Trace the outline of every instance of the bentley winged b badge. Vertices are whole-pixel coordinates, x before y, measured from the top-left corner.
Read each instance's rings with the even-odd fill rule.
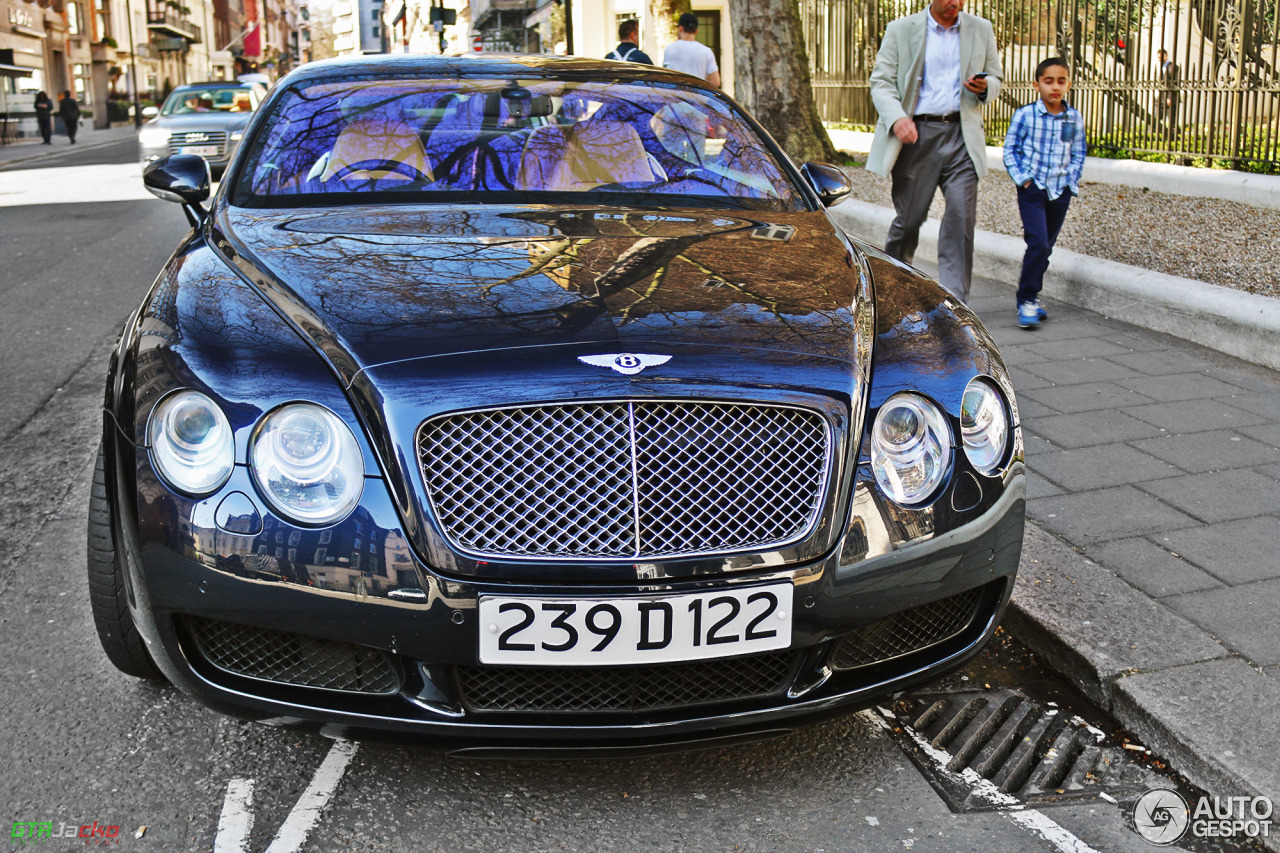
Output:
[[[661,355],[626,353],[608,354],[584,356],[578,356],[579,361],[594,366],[610,368],[623,375],[632,375],[637,374],[646,368],[663,364],[670,360],[671,356],[667,355]]]

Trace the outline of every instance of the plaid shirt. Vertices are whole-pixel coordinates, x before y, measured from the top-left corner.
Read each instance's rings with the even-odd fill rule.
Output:
[[[1083,121],[1079,112],[1068,105],[1064,111],[1056,115],[1049,113],[1041,99],[1015,110],[1004,144],[1003,160],[1010,178],[1020,187],[1029,180],[1046,191],[1050,199],[1056,199],[1067,189],[1074,195],[1079,195],[1079,183],[1086,155],[1086,144]]]

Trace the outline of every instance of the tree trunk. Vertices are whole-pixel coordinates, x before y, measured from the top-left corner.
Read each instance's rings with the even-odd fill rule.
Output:
[[[837,154],[819,118],[814,99],[798,0],[728,0],[735,41],[735,96],[764,126],[784,150],[796,161],[835,161]]]
[[[660,51],[678,38],[677,27],[677,21],[681,14],[692,11],[692,0],[648,0],[648,6],[649,18],[653,25],[657,49]]]

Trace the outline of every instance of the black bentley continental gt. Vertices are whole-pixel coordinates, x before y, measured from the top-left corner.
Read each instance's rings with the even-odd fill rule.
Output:
[[[1002,357],[977,317],[930,280],[842,233],[824,210],[850,191],[843,174],[827,164],[794,165],[752,118],[725,95],[677,72],[633,64],[546,57],[394,57],[306,64],[279,83],[255,115],[215,197],[202,159],[173,155],[150,164],[144,182],[159,197],[181,202],[193,226],[125,328],[111,359],[102,444],[89,521],[92,608],[107,657],[128,675],[166,679],[212,708],[246,718],[423,736],[462,753],[651,751],[767,737],[932,680],[974,656],[993,632],[1011,593],[1022,542],[1025,486],[1018,412]]]

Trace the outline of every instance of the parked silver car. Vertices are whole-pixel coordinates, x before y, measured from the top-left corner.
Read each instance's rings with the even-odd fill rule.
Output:
[[[153,107],[143,112],[145,117],[150,111],[154,117],[143,126],[139,134],[140,157],[143,163],[174,154],[198,155],[206,159],[214,176],[221,174],[235,150],[252,115],[266,94],[266,88],[256,83],[232,81],[217,81],[184,85],[175,88],[158,111]]]

